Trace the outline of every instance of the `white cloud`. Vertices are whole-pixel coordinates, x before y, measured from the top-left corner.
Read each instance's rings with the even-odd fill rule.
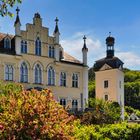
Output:
[[[136,53],[132,52],[128,52],[130,51],[126,52],[120,52],[116,53],[116,57],[117,56],[124,62],[124,66],[132,69],[138,69],[138,66],[140,69],[140,55],[139,57]]]
[[[100,59],[106,56],[106,45],[101,43],[101,41],[93,36],[92,36],[89,34],[87,34],[87,44],[86,42],[88,49],[88,63],[89,67],[92,67],[96,60]],[[74,34],[74,35],[67,39],[62,40],[61,43],[62,46],[66,52],[78,59],[82,61],[82,55],[83,39],[84,33],[80,32],[78,32]],[[134,52],[129,52],[131,51],[124,52],[119,49],[118,52],[115,53],[115,57],[116,56],[121,59],[124,63],[124,67],[126,67],[132,69],[140,69],[140,56],[138,55]]]
[[[82,60],[82,51],[83,43],[83,39],[82,39],[84,35],[82,32],[77,32],[79,33],[75,33],[71,38],[65,39],[61,41],[61,44],[64,49],[64,51],[65,51],[75,57],[80,60]],[[86,42],[88,49],[88,65],[91,66],[93,65],[96,59],[95,60],[95,56],[97,59],[99,55],[101,56],[103,55],[103,51],[102,46],[100,40],[97,39],[89,35],[87,35],[87,39]]]

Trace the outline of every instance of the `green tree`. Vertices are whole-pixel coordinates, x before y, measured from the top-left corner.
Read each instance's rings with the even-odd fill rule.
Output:
[[[1,16],[5,16],[10,15],[8,16],[13,16],[13,14],[8,10],[11,8],[17,3],[21,3],[23,1],[21,0],[0,0],[0,14]]]

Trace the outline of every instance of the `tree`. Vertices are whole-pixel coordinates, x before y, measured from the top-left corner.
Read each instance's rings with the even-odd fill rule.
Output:
[[[0,135],[0,139],[26,139],[30,140],[43,139],[72,140],[73,138],[72,133],[73,135],[73,128],[74,116],[70,115],[65,111],[61,105],[55,101],[52,94],[50,90],[45,90],[39,91],[35,90],[27,91],[24,90],[21,85],[9,84],[7,85],[0,85]]]
[[[13,16],[13,15],[9,10],[9,8],[13,7],[16,3],[20,3],[23,1],[21,0],[0,0],[0,14],[1,16],[5,16],[10,15],[8,16]]]

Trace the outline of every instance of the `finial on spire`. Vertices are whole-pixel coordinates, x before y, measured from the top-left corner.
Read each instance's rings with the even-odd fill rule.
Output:
[[[109,38],[111,36],[111,32],[109,32]]]
[[[55,20],[56,24],[57,26],[58,24],[59,18],[58,20],[57,16]]]
[[[87,39],[85,35],[84,34],[83,41],[84,39],[84,44],[86,44],[86,39]]]
[[[17,15],[18,15],[20,10],[17,6],[16,13],[17,11]]]

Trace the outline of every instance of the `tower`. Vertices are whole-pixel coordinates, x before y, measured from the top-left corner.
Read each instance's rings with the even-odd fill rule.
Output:
[[[84,43],[82,50],[83,58],[83,62],[84,66],[87,66],[87,55],[88,49],[86,45],[86,36],[83,37]]]
[[[87,59],[87,55],[88,49],[86,45],[86,36],[83,37],[84,42],[83,49],[82,47],[83,59],[83,66],[84,64],[83,73],[83,96],[82,94],[83,98],[83,103],[80,104],[82,105],[81,108],[83,108],[83,110],[86,105],[88,101],[88,72]]]
[[[56,21],[55,29],[53,34],[55,38],[55,57],[56,61],[59,61],[61,58],[61,56],[60,56],[62,52],[61,49],[63,48],[60,47],[59,40],[59,34],[60,36],[58,25],[58,21],[59,21],[57,17],[56,16],[55,23]]]
[[[20,51],[21,37],[21,28],[20,30],[21,25],[19,15],[19,11],[20,11],[18,7],[17,7],[16,11],[17,13],[16,20],[14,24],[15,28],[15,48],[16,54],[20,55]]]
[[[114,56],[114,50],[115,38],[113,37],[111,37],[111,33],[109,33],[109,35],[106,39],[106,46],[107,48],[106,53],[106,57],[96,61],[94,66],[95,70],[95,74],[96,90],[96,98],[103,99],[107,101],[114,101],[119,103],[122,109],[122,114],[121,118],[124,119],[124,79],[123,66],[123,62],[118,58]]]

